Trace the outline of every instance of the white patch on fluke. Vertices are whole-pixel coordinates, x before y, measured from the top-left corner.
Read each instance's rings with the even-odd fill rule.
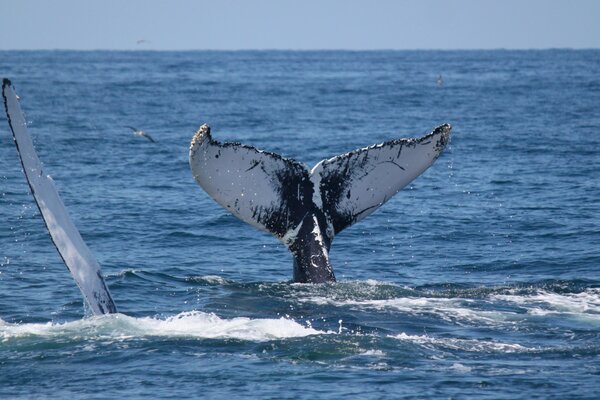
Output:
[[[316,216],[314,214],[313,217],[313,221],[314,227],[312,232],[310,232],[314,235],[315,239],[320,245],[323,251],[323,253],[328,259],[328,253],[327,248],[324,243],[323,236]],[[318,264],[317,266],[314,267],[318,267]]]
[[[288,247],[292,245],[295,241],[302,226],[302,222],[295,227],[293,228],[288,230],[284,235],[281,240],[282,243]]]
[[[312,197],[313,202],[319,209],[323,210],[323,205],[321,197],[320,185],[321,181],[321,175],[314,172],[321,168],[321,164],[326,160],[322,160],[313,167],[310,172],[310,180],[312,184],[314,189]]]

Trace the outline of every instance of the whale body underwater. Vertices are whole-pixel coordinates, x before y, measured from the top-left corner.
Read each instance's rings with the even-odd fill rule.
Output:
[[[194,135],[190,143],[189,162],[192,175],[201,188],[220,205],[241,220],[276,237],[286,246],[293,256],[293,278],[296,283],[312,283],[335,282],[335,275],[328,255],[334,237],[346,228],[370,215],[435,162],[449,142],[451,128],[449,124],[440,125],[427,135],[414,139],[399,139],[359,149],[321,161],[310,170],[295,160],[239,143],[221,143],[213,139],[209,125],[203,124]],[[28,184],[54,244],[80,289],[87,304],[94,315],[118,312],[105,282],[99,265],[72,222],[51,178],[43,172],[42,165],[35,151],[18,98],[10,81],[3,78],[2,91],[7,118]]]

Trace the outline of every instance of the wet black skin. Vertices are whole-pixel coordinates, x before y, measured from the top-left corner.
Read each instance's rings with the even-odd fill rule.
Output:
[[[313,204],[310,212],[306,213],[303,219],[295,241],[287,247],[293,253],[294,265],[294,269],[293,278],[295,283],[314,283],[335,282],[336,280],[328,255],[332,239],[327,236],[326,231],[327,226],[324,214]],[[314,233],[315,227],[314,217],[316,217],[321,234],[320,238]]]

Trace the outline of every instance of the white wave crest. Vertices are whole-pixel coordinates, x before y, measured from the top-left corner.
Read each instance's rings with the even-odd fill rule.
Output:
[[[371,349],[369,350],[364,350],[358,355],[363,356],[386,356],[386,352],[385,354],[382,350],[375,349]]]
[[[228,283],[227,279],[221,276],[215,275],[204,275],[194,279],[198,281],[203,281],[210,284],[219,284],[223,285]]]
[[[325,333],[312,328],[303,326],[292,320],[284,318],[274,319],[254,319],[243,317],[224,319],[214,314],[195,311],[182,313],[165,319],[150,317],[137,318],[119,314],[95,317],[64,323],[8,323],[0,319],[0,341],[4,342],[16,338],[38,337],[49,338],[69,338],[74,340],[89,339],[108,339],[121,340],[150,337],[187,338],[210,339],[234,339],[250,341],[264,341],[307,336]]]

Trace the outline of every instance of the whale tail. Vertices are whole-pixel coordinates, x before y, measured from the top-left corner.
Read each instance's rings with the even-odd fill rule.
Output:
[[[190,167],[195,180],[214,200],[241,220],[260,229],[271,233],[285,244],[294,255],[294,281],[317,282],[335,280],[329,261],[328,253],[333,237],[347,227],[363,219],[389,200],[392,196],[427,169],[439,156],[450,139],[451,126],[447,124],[439,126],[429,134],[417,139],[399,139],[360,149],[319,162],[311,171],[296,161],[276,154],[238,143],[220,143],[212,138],[209,126],[205,124],[201,126],[192,139],[190,150]]]
[[[63,260],[79,287],[87,304],[95,315],[118,312],[103,278],[100,267],[82,238],[79,232],[71,220],[51,178],[44,173],[26,126],[25,118],[19,104],[18,98],[9,80],[4,78],[2,85],[2,94],[8,121],[28,184],[54,244]]]

